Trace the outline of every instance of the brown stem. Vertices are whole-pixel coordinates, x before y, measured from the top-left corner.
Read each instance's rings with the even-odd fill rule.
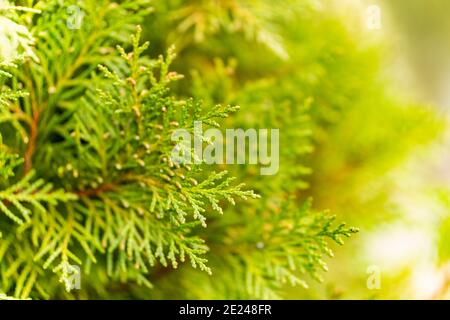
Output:
[[[26,175],[31,169],[32,167],[32,157],[34,153],[37,137],[38,126],[39,120],[39,112],[37,111],[33,113],[33,117],[30,126],[30,137],[26,151],[24,157],[24,171]]]
[[[81,197],[86,196],[96,196],[104,192],[110,191],[114,189],[116,186],[113,184],[105,184],[97,188],[84,190],[76,191],[75,194]]]
[[[35,150],[37,137],[38,133],[38,125],[41,111],[45,108],[46,102],[43,107],[39,108],[38,109],[36,96],[33,87],[32,80],[30,72],[28,72],[27,76],[29,80],[28,83],[28,88],[30,92],[31,103],[32,107],[32,117],[30,125],[30,136],[29,143],[25,152],[24,157],[24,173],[27,174],[32,168],[32,158]],[[58,82],[56,86],[56,92],[61,89],[64,85],[73,75],[77,70],[83,63],[83,59],[97,38],[97,34],[91,34],[82,49],[79,55],[71,66]],[[103,16],[103,11],[101,11],[101,15]]]

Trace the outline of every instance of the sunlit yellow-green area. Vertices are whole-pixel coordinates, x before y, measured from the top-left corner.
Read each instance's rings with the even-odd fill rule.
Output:
[[[319,205],[349,219],[352,224],[362,226],[359,239],[338,250],[336,259],[330,261],[330,271],[325,278],[324,285],[318,285],[306,292],[290,291],[290,298],[385,299],[450,299],[449,229],[450,213],[450,145],[448,124],[450,84],[449,78],[450,64],[450,26],[446,14],[450,7],[447,1],[401,1],[338,1],[333,4],[333,9],[358,42],[379,50],[381,63],[377,68],[381,77],[377,85],[372,84],[372,79],[364,79],[376,92],[382,86],[398,104],[411,104],[419,107],[407,107],[400,112],[397,107],[372,96],[366,96],[350,102],[350,111],[327,139],[326,147],[319,149],[313,175],[312,192]],[[422,122],[425,116],[412,113],[428,109],[433,111],[441,123],[436,135],[430,133],[437,127]],[[412,120],[410,128],[405,127]],[[376,105],[371,105],[371,98]]]

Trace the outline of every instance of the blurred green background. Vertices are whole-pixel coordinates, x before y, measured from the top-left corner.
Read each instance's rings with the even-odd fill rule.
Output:
[[[423,1],[417,0],[380,1],[344,1],[334,2],[336,11],[353,36],[360,37],[371,46],[378,47],[380,54],[380,71],[389,94],[404,102],[419,104],[422,109],[430,108],[443,123],[439,133],[422,146],[414,141],[403,159],[391,167],[392,155],[380,159],[381,169],[378,173],[370,162],[361,163],[359,168],[353,167],[343,174],[344,165],[339,169],[332,155],[343,149],[335,146],[326,153],[330,159],[321,161],[326,165],[319,167],[322,173],[316,171],[322,183],[312,184],[315,196],[320,193],[320,204],[344,216],[350,216],[352,224],[363,225],[360,240],[353,242],[339,251],[337,259],[331,261],[331,271],[325,279],[326,286],[318,286],[301,296],[309,298],[394,299],[450,299],[450,293],[450,196],[450,146],[448,125],[450,102],[450,20],[446,17],[450,7],[450,2],[442,0]],[[367,135],[360,144],[367,147],[385,131],[385,138],[394,142],[394,154],[401,150],[410,135],[410,130],[401,135],[386,131],[391,122],[387,119],[391,111],[380,106],[378,115],[366,112],[360,119],[367,126],[361,125],[360,135]],[[330,195],[330,188],[324,188],[323,169],[333,175],[338,174],[337,184],[333,183],[332,194],[342,194],[339,201]],[[342,141],[352,141],[350,126],[356,121],[347,119],[347,124],[337,131],[343,136]],[[372,128],[367,117],[384,117],[387,121]],[[380,147],[380,151],[372,160],[380,157],[388,149],[386,140]],[[374,7],[379,9],[379,24],[374,26]],[[298,297],[298,292],[292,291],[291,298]],[[423,126],[423,134],[432,127]]]

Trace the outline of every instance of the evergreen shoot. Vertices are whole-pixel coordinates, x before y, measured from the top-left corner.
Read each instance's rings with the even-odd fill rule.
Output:
[[[324,120],[313,113],[313,98],[282,93],[295,89],[267,78],[230,84],[229,77],[235,68],[215,59],[212,76],[202,69],[201,58],[185,78],[174,69],[186,59],[189,45],[205,42],[226,25],[230,34],[244,32],[246,41],[263,45],[276,61],[289,61],[289,55],[271,26],[267,26],[248,9],[232,6],[231,22],[225,16],[226,8],[168,8],[163,1],[132,0],[116,1],[98,0],[72,1],[47,0],[43,1],[0,1],[0,262],[0,299],[107,298],[282,298],[285,284],[307,288],[309,282],[322,279],[321,274],[327,271],[326,256],[333,256],[331,243],[340,244],[358,230],[336,221],[327,211],[314,209],[312,200],[302,195],[308,185],[306,176],[311,173],[307,160],[313,149],[312,131]],[[231,127],[280,128],[280,172],[272,177],[260,176],[252,165],[235,166],[176,163],[170,156],[177,144],[171,139],[176,130],[183,129],[196,137],[195,122],[221,130]],[[204,31],[198,21],[193,36],[180,43],[170,30],[177,30],[179,38],[190,28],[190,14],[208,12]],[[146,26],[162,22],[160,35],[153,37]],[[173,40],[179,47],[166,46],[160,38]],[[73,274],[80,276],[79,288],[73,286]],[[207,136],[199,136],[203,144],[211,144]],[[184,53],[177,65],[176,50]],[[261,115],[254,118],[256,105]],[[174,19],[164,10],[174,11]],[[170,27],[170,23],[178,24],[178,29]]]

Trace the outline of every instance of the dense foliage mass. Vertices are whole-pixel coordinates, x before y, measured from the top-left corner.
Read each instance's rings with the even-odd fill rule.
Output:
[[[127,0],[114,2],[103,0],[67,1],[51,0],[43,1],[17,1],[16,6],[0,0],[0,60],[0,294],[9,298],[283,298],[285,284],[307,286],[328,269],[324,257],[334,255],[330,243],[340,243],[358,230],[338,222],[326,211],[315,209],[315,196],[325,210],[328,198],[347,205],[356,189],[337,190],[338,182],[351,176],[354,184],[372,179],[363,171],[370,165],[375,176],[402,158],[412,144],[427,142],[436,130],[421,131],[421,127],[435,127],[430,112],[419,108],[402,106],[389,97],[377,78],[377,52],[360,48],[342,24],[321,10],[315,1],[290,0],[276,5],[271,1],[167,1]],[[180,127],[193,133],[196,120],[216,128],[280,128],[280,170],[275,176],[261,176],[256,165],[174,164],[170,155],[175,145],[170,136]],[[71,287],[72,276],[80,267],[81,289]],[[401,146],[390,138],[402,134],[404,142]],[[357,124],[364,118],[365,131]]]

